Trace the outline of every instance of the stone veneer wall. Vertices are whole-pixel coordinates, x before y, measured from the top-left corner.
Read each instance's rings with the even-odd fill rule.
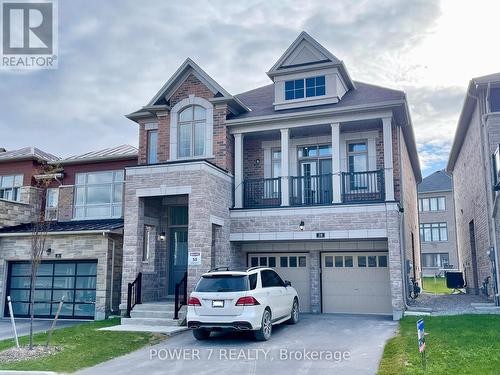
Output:
[[[96,311],[96,320],[104,319],[110,312],[110,305],[109,305],[111,285],[111,249],[112,245],[107,237],[100,234],[81,234],[77,235],[48,235],[46,241],[46,248],[50,247],[53,250],[50,256],[44,255],[43,260],[55,260],[55,254],[61,254],[61,260],[81,260],[88,259],[97,260]],[[2,255],[0,259],[0,306],[4,312],[3,305],[5,299],[7,271],[7,261],[29,261],[30,257],[31,241],[30,236],[17,236],[15,237],[6,237],[0,238],[0,247]],[[119,290],[119,286],[118,281],[122,281],[120,271],[121,265],[121,238],[113,236],[117,240],[115,251],[115,288]],[[119,299],[113,304],[117,307]]]
[[[30,204],[11,201],[0,199],[0,228],[10,226],[18,225],[24,223],[28,223],[32,221],[34,212],[33,208]]]
[[[229,238],[230,224],[229,209],[232,205],[232,180],[230,175],[205,162],[186,163],[127,169],[127,178],[125,194],[125,217],[122,290],[122,306],[126,304],[127,292],[126,285],[135,279],[138,273],[143,270],[142,255],[145,198],[139,196],[171,196],[188,195],[189,224],[188,229],[188,247],[190,251],[199,251],[202,255],[202,266],[188,266],[188,288],[190,292],[201,275],[212,267],[214,258],[216,266],[223,265],[233,266],[238,262],[238,247],[230,245]],[[212,224],[214,220],[221,225],[220,232],[219,246],[213,256],[212,251]]]
[[[72,220],[73,216],[74,189],[74,185],[64,185],[59,187],[58,213],[58,221],[68,221]]]

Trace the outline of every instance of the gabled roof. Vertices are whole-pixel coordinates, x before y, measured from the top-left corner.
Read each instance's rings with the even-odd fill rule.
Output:
[[[464,102],[459,119],[448,161],[446,169],[449,171],[453,171],[457,159],[468,129],[472,115],[476,106],[476,95],[479,89],[484,89],[487,84],[496,84],[500,83],[500,73],[495,73],[471,79],[465,94]]]
[[[80,155],[76,155],[72,156],[59,160],[57,164],[65,165],[66,164],[73,164],[106,160],[132,159],[138,156],[138,149],[133,146],[124,144],[116,147],[99,150],[90,152]]]
[[[103,219],[101,220],[85,220],[61,222],[53,222],[47,223],[47,233],[66,233],[71,234],[71,232],[110,232],[122,228],[124,224],[123,219]],[[14,235],[31,234],[32,230],[32,224],[30,223],[7,227],[0,228],[0,237],[5,236]]]
[[[35,160],[47,162],[54,162],[60,159],[56,156],[51,154],[43,151],[35,147],[25,147],[20,149],[2,152],[0,152],[0,162],[8,161],[31,160]]]
[[[418,184],[418,193],[437,192],[452,191],[452,179],[450,175],[444,170],[439,170],[424,178],[420,184]]]
[[[280,115],[290,113],[306,112],[321,109],[337,109],[389,102],[405,100],[405,93],[402,91],[386,88],[370,84],[355,81],[357,89],[348,91],[338,103],[327,104],[316,106],[294,108],[276,111],[274,108],[274,84],[263,86],[235,96],[248,106],[252,111],[234,116],[229,119],[243,119],[263,116]]]
[[[126,115],[127,118],[134,120],[144,117],[149,117],[158,111],[164,111],[170,109],[169,104],[169,99],[186,79],[192,74],[205,85],[208,89],[212,91],[214,95],[213,101],[221,102],[226,101],[232,112],[237,113],[245,112],[249,110],[244,104],[230,94],[191,59],[187,58],[184,62],[148,103],[147,105],[138,110]]]
[[[355,86],[349,75],[344,63],[313,38],[307,32],[302,31],[299,35],[267,73],[272,80],[274,76],[291,71],[299,71],[314,68],[319,68],[334,67],[338,68],[344,80],[349,88],[353,89]]]

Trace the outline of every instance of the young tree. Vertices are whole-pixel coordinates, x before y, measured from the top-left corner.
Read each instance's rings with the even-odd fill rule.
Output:
[[[34,313],[36,281],[38,268],[43,258],[43,254],[46,250],[46,242],[48,230],[50,225],[50,221],[46,220],[45,211],[47,195],[47,191],[53,180],[54,173],[57,173],[58,167],[46,165],[43,169],[43,172],[36,178],[36,182],[32,194],[33,215],[31,225],[31,249],[30,253],[31,271],[31,289],[29,305],[30,305],[30,319],[29,342],[29,350],[33,349],[33,333]]]

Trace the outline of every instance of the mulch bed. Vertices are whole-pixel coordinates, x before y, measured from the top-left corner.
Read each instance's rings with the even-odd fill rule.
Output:
[[[55,354],[61,351],[62,347],[55,346],[51,346],[47,347],[44,345],[34,345],[31,351],[28,346],[22,346],[19,348],[13,347],[0,352],[0,363],[4,363],[15,362],[32,359],[35,359]]]

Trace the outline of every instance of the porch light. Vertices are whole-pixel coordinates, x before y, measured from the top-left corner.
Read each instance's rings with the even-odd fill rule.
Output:
[[[254,163],[257,168],[259,166],[261,162],[259,158],[258,157],[255,161],[255,163]]]
[[[304,221],[301,221],[299,225],[299,230],[302,231],[304,230]]]
[[[161,241],[165,241],[166,239],[166,234],[165,232],[161,232],[159,236],[159,240]]]
[[[50,247],[46,249],[46,253],[48,257],[51,253],[52,251],[52,250]]]

